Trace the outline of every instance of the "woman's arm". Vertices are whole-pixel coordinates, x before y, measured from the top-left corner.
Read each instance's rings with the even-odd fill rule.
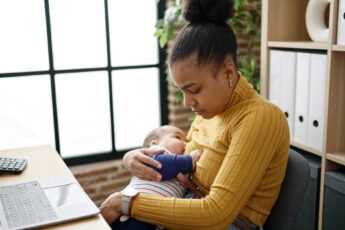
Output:
[[[275,167],[269,170],[276,170],[276,177],[272,183],[267,185],[275,188],[274,193],[278,195],[281,182],[283,179],[287,158],[287,153],[289,146],[289,138],[286,120],[282,114],[270,106],[259,109],[243,118],[232,133],[231,143],[208,194],[204,199],[187,199],[169,198],[140,194],[133,203],[132,216],[139,220],[165,227],[169,229],[225,229],[236,217],[244,208],[247,203],[262,180],[268,168],[272,163],[271,161],[273,157],[280,149],[282,157],[277,160]],[[208,162],[212,164],[217,162]],[[207,154],[206,149],[204,155]]]
[[[202,154],[202,150],[196,150],[192,152],[188,155],[164,154],[165,149],[157,149],[143,148],[141,149],[137,149],[127,152],[123,158],[123,165],[130,171],[132,175],[136,176],[142,179],[153,181],[168,180],[176,177],[179,172],[186,173],[190,173],[194,171],[196,162],[197,162]]]
[[[161,169],[153,168],[163,176],[163,180],[171,179],[176,177],[179,181],[183,183],[185,187],[189,189],[195,193],[196,197],[200,198],[204,195],[198,190],[196,188],[183,173],[191,173],[195,166],[196,161],[199,159],[202,154],[202,150],[195,150],[189,155],[178,155],[166,153],[167,154],[159,154],[151,156],[153,158],[163,165]],[[101,213],[105,219],[109,224],[116,220],[121,214],[121,194],[121,192],[114,193],[107,198],[100,207]]]

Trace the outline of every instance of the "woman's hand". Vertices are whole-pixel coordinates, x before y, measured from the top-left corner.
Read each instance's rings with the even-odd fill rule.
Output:
[[[191,152],[190,155],[192,158],[193,171],[195,171],[196,167],[196,163],[200,158],[203,153],[203,150],[195,150]]]
[[[123,160],[123,164],[131,173],[133,175],[145,180],[158,181],[160,181],[162,177],[161,174],[156,171],[152,168],[144,164],[146,164],[151,165],[157,168],[161,168],[162,167],[160,163],[152,159],[150,156],[156,154],[160,154],[164,152],[166,150],[162,149],[156,149],[143,148],[139,149],[136,149],[128,152],[124,155]]]
[[[121,201],[122,197],[121,192],[117,192],[112,194],[101,204],[100,209],[101,214],[109,225],[110,224],[112,223],[121,216]]]

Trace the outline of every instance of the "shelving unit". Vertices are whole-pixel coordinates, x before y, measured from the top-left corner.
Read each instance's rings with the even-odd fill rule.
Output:
[[[322,157],[323,153],[318,150],[317,150],[313,148],[299,143],[292,141],[291,140],[291,145],[300,149],[304,149],[303,150],[314,154],[315,155]]]
[[[327,153],[327,159],[333,162],[343,165],[345,165],[345,152],[340,152],[338,153]]]
[[[308,41],[292,41],[288,42],[276,41],[269,41],[268,43],[268,47],[271,48],[285,48],[290,49],[288,48],[295,49],[299,49],[318,50],[327,50],[328,48],[328,44],[324,43],[319,43]]]
[[[314,52],[321,52],[327,54],[326,86],[324,118],[325,123],[324,126],[323,147],[322,151],[318,151],[308,146],[291,141],[291,145],[308,152],[312,155],[321,156],[320,194],[319,203],[318,230],[323,230],[323,211],[325,179],[325,172],[336,169],[345,169],[345,45],[336,45],[337,33],[338,0],[330,0],[329,13],[326,18],[330,31],[330,37],[328,42],[321,43],[312,41],[308,35],[305,23],[305,16],[308,0],[262,0],[262,7],[261,68],[261,94],[268,99],[269,87],[269,67],[270,59],[269,55],[271,49],[279,49],[296,51],[300,50]]]
[[[345,45],[332,45],[332,50],[335,51],[345,51]]]

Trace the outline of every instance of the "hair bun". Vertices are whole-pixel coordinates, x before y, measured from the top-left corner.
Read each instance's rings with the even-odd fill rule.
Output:
[[[234,0],[185,0],[184,14],[184,18],[188,21],[192,23],[205,22],[205,21],[214,22],[226,22],[228,19],[233,17],[234,11]]]

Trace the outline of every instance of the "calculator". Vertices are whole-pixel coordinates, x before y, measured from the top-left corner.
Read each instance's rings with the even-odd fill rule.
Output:
[[[0,157],[0,173],[13,173],[17,174],[22,172],[24,169],[27,163],[27,160],[25,159],[12,158]]]

